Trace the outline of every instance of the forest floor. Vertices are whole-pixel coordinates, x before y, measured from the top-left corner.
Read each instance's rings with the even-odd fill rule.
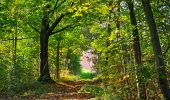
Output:
[[[6,96],[0,97],[0,100],[33,100],[93,100],[94,96],[92,93],[85,91],[83,87],[86,86],[91,85],[100,86],[100,82],[99,81],[89,80],[72,81],[68,80],[62,80],[64,81],[57,82],[54,84],[35,84],[29,85],[24,87],[22,92],[17,95],[13,96]]]

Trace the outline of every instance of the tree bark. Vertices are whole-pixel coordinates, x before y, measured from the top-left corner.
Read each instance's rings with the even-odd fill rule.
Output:
[[[129,0],[127,3],[129,8],[130,14],[131,24],[133,28],[133,34],[132,32],[133,36],[133,45],[135,60],[136,65],[137,63],[138,68],[141,68],[143,70],[142,66],[141,53],[140,41],[138,31],[136,18],[134,9],[134,5],[133,1]],[[146,90],[145,85],[142,80],[142,82],[139,81],[139,85],[140,91],[139,95],[140,97],[138,98],[145,99],[146,99]],[[139,74],[142,75],[142,74],[143,73]],[[138,80],[140,80],[139,78]]]
[[[153,48],[156,64],[156,66],[158,73],[159,77],[158,78],[158,82],[161,90],[164,96],[167,100],[170,100],[170,90],[168,84],[167,76],[166,73],[167,73],[165,68],[165,64],[163,59],[163,55],[162,52],[159,38],[157,30],[155,21],[153,15],[151,8],[150,1],[151,0],[142,0],[142,3],[146,17],[147,22],[149,26],[151,36],[151,40]]]

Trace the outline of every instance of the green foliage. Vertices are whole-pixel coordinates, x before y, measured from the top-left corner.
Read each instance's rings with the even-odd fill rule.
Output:
[[[91,92],[94,95],[99,99],[111,100],[112,99],[136,99],[138,90],[137,85],[139,82],[145,84],[150,97],[147,98],[161,98],[160,93],[158,96],[158,85],[156,80],[158,72],[156,70],[154,53],[150,41],[149,29],[145,20],[144,12],[140,1],[138,0],[134,2],[135,11],[138,27],[134,27],[130,22],[129,10],[125,1],[119,0],[112,1],[114,0],[67,0],[63,3],[62,0],[52,0],[48,1],[44,0],[1,0],[0,3],[0,92],[6,93],[10,91],[14,95],[22,91],[22,88],[29,90],[23,92],[23,96],[32,95],[39,95],[45,92],[48,87],[39,83],[33,84],[38,88],[34,91],[30,90],[28,84],[34,82],[38,79],[39,75],[40,57],[40,44],[39,40],[40,35],[37,31],[41,31],[42,27],[42,19],[44,15],[44,11],[43,8],[48,5],[49,7],[47,17],[49,20],[49,25],[50,27],[61,14],[66,14],[64,18],[60,22],[54,29],[53,32],[59,31],[59,32],[50,36],[49,41],[48,53],[51,76],[54,80],[56,76],[56,57],[57,43],[60,42],[59,59],[60,70],[62,75],[64,76],[63,72],[68,72],[69,74],[62,78],[75,80],[82,79],[90,79],[97,78],[101,79],[103,85],[98,87],[91,85],[82,87],[83,91]],[[169,72],[170,60],[170,38],[169,3],[165,0],[151,0],[151,4],[159,35],[160,40],[161,42],[163,57],[165,59],[167,72]],[[93,67],[96,73],[84,72],[80,65],[80,58],[83,52],[90,48],[94,49],[94,53],[97,57],[93,59],[94,64]],[[133,40],[134,38],[132,32],[134,28],[138,28],[142,54],[142,64],[140,67],[135,64],[133,47],[134,45]],[[67,26],[71,26],[61,31],[60,30]],[[67,70],[62,72],[63,68]],[[56,1],[58,1],[57,6],[56,5]]]

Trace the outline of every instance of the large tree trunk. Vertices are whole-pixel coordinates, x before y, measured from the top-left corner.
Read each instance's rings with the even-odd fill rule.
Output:
[[[157,67],[159,77],[158,78],[159,85],[164,96],[167,100],[170,100],[170,92],[169,88],[168,83],[166,72],[165,66],[164,62],[161,48],[160,43],[159,37],[158,34],[156,27],[155,21],[153,15],[150,4],[150,2],[149,2],[150,0],[142,0],[142,2],[144,10],[146,16],[147,22],[149,26],[151,36],[151,40],[152,44],[155,57],[156,63],[156,69]]]
[[[49,35],[47,31],[49,28],[49,23],[48,19],[49,20],[47,16],[48,16],[44,10],[44,16],[42,20],[42,28],[40,34],[40,76],[39,81],[44,82],[50,82],[51,80],[50,74],[49,72],[48,57],[48,40],[50,35]]]
[[[48,31],[49,29],[49,16],[48,18],[49,14],[48,16],[49,12],[48,14],[49,5],[48,4],[44,7],[43,11],[42,26],[40,33],[40,74],[39,81],[42,82],[53,83],[55,82],[51,79],[49,71],[48,58],[48,43],[49,37],[50,35]]]
[[[45,82],[51,81],[51,78],[49,72],[48,57],[48,44],[49,34],[48,36],[45,32],[41,32],[40,35],[40,76],[39,80],[42,81],[47,81]]]
[[[129,0],[127,3],[129,8],[130,13],[131,25],[134,26],[133,31],[133,46],[135,58],[135,63],[137,64],[138,68],[144,69],[142,67],[141,52],[140,41],[137,27],[137,23],[135,15],[134,6],[133,1]],[[141,99],[146,99],[146,90],[145,85],[142,80],[141,82],[140,80],[142,79],[136,79],[139,80],[139,84],[140,92],[139,94],[141,95],[139,95]]]
[[[53,13],[51,12],[51,8],[50,4],[47,3],[44,7],[43,10],[42,25],[40,33],[39,31],[38,31],[40,34],[40,74],[39,81],[44,82],[50,83],[54,83],[55,82],[51,79],[49,71],[48,58],[48,40],[50,36],[51,35],[56,33],[58,32],[53,32],[53,31],[58,24],[59,24],[62,19],[63,17],[64,19],[65,14],[62,13],[59,17],[55,19],[55,20],[50,27],[49,23],[50,23],[49,17],[51,13],[53,16]],[[68,27],[64,27],[64,28],[58,31],[59,32],[63,31],[63,30]],[[55,11],[57,7],[53,7],[55,8],[53,10]],[[65,2],[64,0],[63,3]],[[33,28],[35,29],[34,26]],[[37,32],[37,29],[36,30]]]

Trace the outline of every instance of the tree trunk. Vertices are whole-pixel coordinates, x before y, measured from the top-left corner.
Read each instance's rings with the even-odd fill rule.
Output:
[[[120,15],[120,2],[118,2],[118,9],[116,11],[117,15],[116,13],[116,18],[117,20],[115,22],[117,30],[116,33],[116,38],[118,43],[120,36],[120,23],[119,19]]]
[[[42,82],[51,82],[51,79],[49,71],[48,58],[48,44],[49,36],[50,36],[47,31],[49,28],[49,20],[48,22],[49,18],[46,16],[48,16],[44,10],[44,15],[42,21],[42,28],[40,34],[40,76],[39,81]]]
[[[49,34],[48,36],[45,32],[41,32],[40,35],[40,76],[39,80],[42,81],[47,82],[51,81],[51,78],[49,72],[48,57],[48,44]]]
[[[137,23],[135,15],[134,6],[133,2],[130,0],[127,2],[129,8],[130,14],[131,24],[133,27],[133,45],[135,60],[136,65],[137,63],[138,68],[141,68],[142,70],[144,69],[140,67],[142,67],[141,52],[140,41],[138,32]],[[146,92],[145,83],[144,85],[143,81],[139,81],[140,94],[139,92],[140,96],[139,94],[140,97],[138,98],[145,99],[146,99]],[[143,73],[139,74],[142,75],[142,74]],[[139,80],[141,79],[136,79]]]
[[[48,11],[49,7],[48,7],[49,5],[48,4],[44,7],[43,11],[42,26],[40,33],[40,76],[38,80],[41,82],[53,83],[55,82],[51,79],[49,71],[48,58],[48,43],[49,37],[50,35],[48,31],[49,29],[49,20],[48,13],[49,15]]]
[[[57,47],[57,51],[56,64],[56,75],[58,80],[60,76],[59,73],[59,68],[60,62],[59,64],[60,57],[59,59],[60,55],[59,57],[60,49],[60,40],[58,40]]]
[[[13,72],[15,79],[19,78],[16,76],[18,72],[17,63],[17,39],[18,35],[17,37],[18,33],[18,24],[17,17],[16,16],[18,15],[15,15],[15,19],[16,23],[15,32],[13,38],[13,49],[14,47],[13,54],[13,68],[14,74]],[[17,81],[18,81],[18,80],[17,79]]]
[[[152,44],[155,57],[156,62],[156,66],[158,73],[159,77],[158,78],[159,85],[162,92],[164,96],[167,100],[170,100],[170,92],[169,88],[168,83],[166,72],[165,66],[164,62],[161,48],[160,43],[159,37],[158,34],[156,27],[156,24],[154,19],[153,14],[151,9],[150,0],[142,0],[142,3],[146,17],[147,22],[149,26],[151,36],[151,40]]]
[[[17,46],[18,40],[17,42],[18,38],[18,14],[17,16],[18,12],[17,10],[19,9],[15,9],[15,13],[14,16],[16,25],[14,31],[15,29],[13,37],[13,67],[12,76],[14,76],[10,78],[13,79],[10,81],[14,82],[12,84],[14,85],[15,89],[19,86],[16,84],[19,84],[20,78],[21,78],[18,64],[17,63]]]
[[[68,48],[68,49],[66,56],[65,65],[69,70],[70,68],[70,64],[69,66],[70,63],[69,62],[71,54],[71,49]]]
[[[49,17],[51,13],[51,8],[50,4],[51,3],[47,3],[43,8],[42,24],[42,25],[40,33],[39,31],[38,31],[40,34],[40,74],[39,81],[44,82],[50,83],[54,83],[55,82],[51,79],[49,71],[48,58],[48,40],[51,35],[56,33],[58,32],[53,32],[53,31],[58,24],[59,24],[62,19],[63,17],[64,19],[65,14],[63,13],[57,18],[55,20],[51,25],[51,26],[49,25],[50,21]],[[64,28],[59,31],[60,32],[66,28]],[[56,10],[56,6],[53,10],[55,11]],[[46,1],[48,2],[48,0]],[[37,32],[37,29],[36,30]]]

